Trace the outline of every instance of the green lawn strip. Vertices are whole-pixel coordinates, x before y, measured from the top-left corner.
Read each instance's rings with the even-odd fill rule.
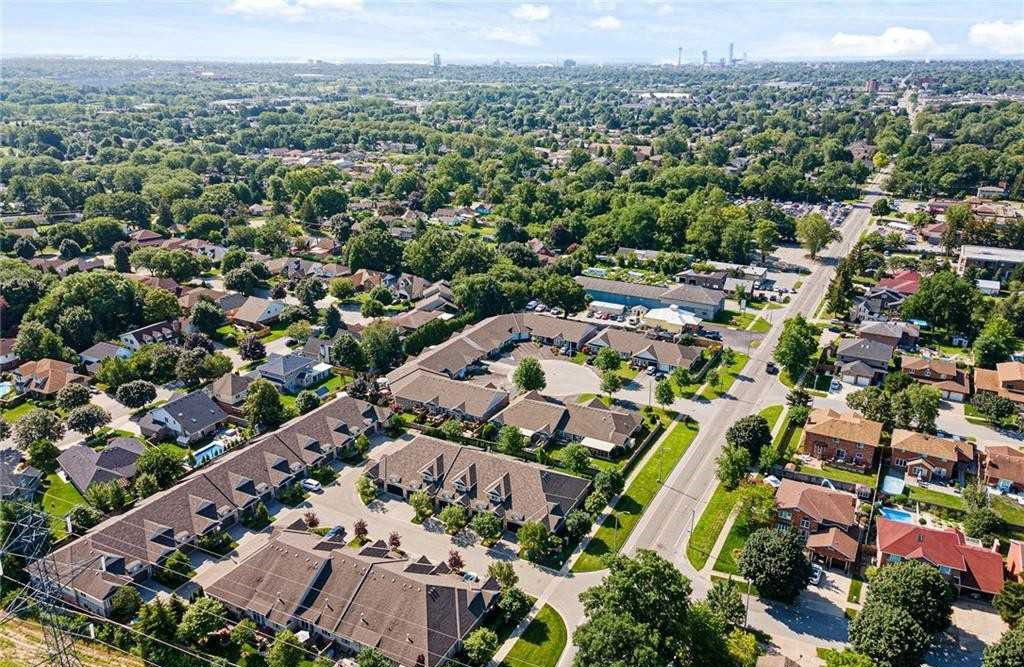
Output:
[[[601,459],[591,456],[590,459],[590,465],[597,470],[608,470],[619,469],[621,466],[621,462],[611,461]],[[564,452],[570,443],[563,443],[547,450],[552,459],[560,463],[564,463]]]
[[[773,429],[782,413],[784,405],[773,405],[765,408],[759,412],[759,415],[765,418],[769,425],[769,429]]]
[[[735,357],[733,363],[723,370],[719,370],[720,376],[720,381],[717,388],[706,386],[701,395],[705,399],[709,401],[727,394],[733,383],[740,374],[742,370],[748,361],[749,357],[740,353],[735,353]]]
[[[759,597],[758,589],[748,582],[746,581],[734,579],[731,580],[735,583],[740,594],[744,594],[748,593],[757,597]],[[730,577],[712,574],[711,577],[712,582],[722,582],[729,581]]]
[[[29,402],[25,402],[15,407],[4,411],[1,418],[7,423],[12,424],[16,421],[36,408],[36,406]]]
[[[43,508],[51,517],[51,523],[55,538],[60,539],[67,535],[64,517],[72,510],[74,506],[87,504],[85,500],[75,487],[69,482],[63,481],[55,472],[46,476],[45,481],[45,490],[42,502]]]
[[[614,372],[628,384],[631,381],[638,375],[638,371],[627,364],[624,363]]]
[[[663,479],[670,473],[686,452],[698,432],[698,425],[677,423],[635,476],[609,516],[605,520],[571,569],[575,572],[598,571],[606,567],[603,557],[618,552],[638,522],[644,511],[661,487]]]
[[[797,466],[797,472],[816,477],[854,484],[859,484],[874,488],[876,481],[876,476],[871,473],[860,473],[824,466],[821,469],[807,466]]]
[[[687,557],[695,569],[700,570],[704,567],[721,532],[739,497],[738,490],[729,491],[719,484],[713,494],[692,532],[687,547]]]
[[[766,333],[770,331],[771,325],[768,321],[758,316],[746,330],[755,333]]]
[[[549,605],[545,604],[531,622],[501,663],[502,667],[555,667],[567,643],[568,635],[566,626],[561,616]]]
[[[739,312],[727,309],[723,309],[715,317],[712,321],[716,323],[725,325],[731,328],[743,330],[754,320],[755,315],[745,312]]]
[[[847,601],[851,603],[859,603],[863,585],[863,581],[858,578],[853,578],[851,583],[847,598]]]
[[[603,394],[583,393],[578,396],[577,402],[581,404],[586,403],[597,397],[605,406],[610,406],[612,402],[610,397]]]
[[[751,526],[737,517],[732,526],[714,564],[714,570],[728,574],[739,575],[738,565],[734,554],[741,550],[751,532]]]

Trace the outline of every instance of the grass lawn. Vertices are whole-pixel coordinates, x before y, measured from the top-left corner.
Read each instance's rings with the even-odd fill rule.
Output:
[[[622,461],[610,461],[590,456],[590,465],[597,470],[607,470],[620,469],[622,466]],[[569,443],[563,443],[547,450],[552,459],[561,463],[564,461],[564,452]]]
[[[691,564],[698,570],[702,569],[705,565],[717,540],[719,535],[735,505],[739,496],[738,490],[729,491],[719,484],[691,534],[687,547],[687,556]]]
[[[605,394],[583,393],[578,396],[578,403],[582,404],[590,401],[595,398],[597,398],[608,407],[612,404],[612,399]]]
[[[624,363],[614,372],[624,380],[627,385],[632,380],[637,376],[639,371],[631,367],[628,364]]]
[[[803,431],[802,427],[794,426],[790,423],[787,423],[777,432],[773,440],[771,447],[774,453],[773,462],[777,464],[783,464],[789,461],[799,444],[802,438]]]
[[[716,323],[725,325],[731,328],[742,330],[746,329],[754,320],[755,316],[753,314],[745,312],[739,312],[727,309],[723,309],[715,317],[712,321]]]
[[[16,421],[36,408],[36,406],[29,402],[25,402],[15,407],[4,411],[1,418],[7,423],[12,424]]]
[[[180,446],[176,444],[166,443],[158,445],[159,448],[169,452],[181,458],[187,458],[191,452],[188,448]]]
[[[759,412],[759,415],[763,417],[767,420],[770,429],[773,429],[782,413],[784,405],[773,405],[765,408]]]
[[[71,483],[63,481],[56,473],[48,474],[45,481],[45,491],[42,502],[43,508],[52,518],[51,524],[56,538],[60,539],[67,535],[64,517],[72,510],[75,505],[86,504],[85,500]]]
[[[756,333],[766,333],[770,331],[771,325],[768,321],[758,316],[747,330]]]
[[[804,474],[831,480],[864,485],[874,489],[876,482],[876,475],[869,473],[859,473],[835,468],[825,465],[821,469],[804,466],[797,466],[797,471]]]
[[[597,571],[605,568],[604,556],[618,552],[638,522],[644,511],[662,486],[662,481],[671,472],[690,446],[698,431],[697,424],[677,423],[638,472],[621,497],[612,512],[605,520],[580,556],[573,565],[573,572]]]
[[[270,333],[259,340],[265,344],[269,343],[275,340],[285,337],[288,324],[277,320],[270,328]]]
[[[565,647],[568,637],[567,629],[561,616],[549,605],[544,605],[514,645],[501,664],[505,667],[555,667]]]
[[[717,575],[712,575],[711,578],[712,582],[722,581],[723,582],[732,580],[736,586],[737,591],[741,594],[746,594],[748,593],[756,597],[760,596],[758,589],[746,581],[738,580],[730,577]]]
[[[954,510],[963,511],[965,508],[962,498],[941,492],[908,484],[907,488],[909,497],[913,500],[930,504]]]
[[[847,601],[851,603],[859,603],[863,585],[863,581],[858,578],[853,578],[851,582],[850,588],[848,592]]]
[[[752,527],[746,522],[737,517],[731,528],[714,565],[714,570],[734,575],[740,575],[735,555],[743,548],[746,540],[752,531]]]
[[[778,376],[777,376],[781,383],[788,388],[791,389],[795,388],[796,383],[789,375],[787,371],[781,370]]]
[[[701,395],[705,399],[709,401],[722,396],[726,394],[750,358],[740,353],[735,353],[734,362],[724,369],[719,368],[720,381],[717,387],[706,386]]]

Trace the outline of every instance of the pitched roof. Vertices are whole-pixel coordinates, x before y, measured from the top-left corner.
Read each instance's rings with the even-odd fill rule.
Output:
[[[995,370],[976,367],[974,371],[974,382],[976,391],[989,391],[1009,400],[1024,404],[1024,392],[1014,391],[1009,390],[1006,383],[1024,379],[1024,362],[1004,362],[997,365]]]
[[[275,354],[271,354],[267,361],[260,365],[258,369],[261,373],[265,372],[284,377],[300,371],[317,363],[314,359],[299,354],[291,353],[286,355]]]
[[[251,296],[246,299],[244,303],[236,309],[232,316],[236,320],[252,324],[260,324],[265,318],[264,316],[268,308],[275,302],[273,300]]]
[[[390,384],[392,395],[396,398],[426,404],[432,404],[451,411],[457,410],[477,419],[487,419],[509,399],[507,392],[463,381],[453,380],[447,377],[421,369],[418,369]]]
[[[28,381],[27,389],[42,394],[54,394],[68,384],[87,380],[86,376],[75,373],[73,365],[59,360],[45,358],[40,360],[26,362],[17,367],[15,374]]]
[[[478,510],[488,510],[520,522],[528,520],[540,521],[553,530],[565,514],[581,501],[591,484],[588,480],[508,457],[419,434],[399,450],[385,456],[367,469],[367,476],[387,482],[399,482],[409,487],[418,487],[449,502],[456,502]],[[431,472],[430,481],[424,478],[424,470]]]
[[[776,492],[775,503],[779,509],[800,511],[820,523],[825,522],[845,527],[853,526],[856,522],[855,511],[857,499],[853,494],[821,486],[784,478]]]
[[[189,435],[201,431],[228,418],[226,414],[203,390],[198,390],[173,400],[149,413],[150,414],[158,410],[164,410],[179,423],[184,434]]]
[[[664,301],[676,301],[686,303],[696,303],[706,305],[718,305],[725,297],[725,293],[720,290],[711,289],[695,285],[684,284],[680,284],[670,288],[659,297]]]
[[[498,422],[515,426],[529,432],[544,432],[550,435],[562,432],[581,438],[587,438],[619,446],[624,445],[642,423],[639,413],[618,408],[609,408],[598,400],[585,405],[566,403],[554,398],[544,396],[538,392],[529,392],[519,397],[494,418]]]
[[[639,355],[652,358],[658,363],[689,368],[701,354],[701,348],[694,346],[688,346],[662,340],[652,340],[639,333],[612,327],[608,327],[600,331],[589,343],[608,346],[622,354],[631,357]]]
[[[660,300],[668,290],[664,287],[654,286],[628,282],[595,278],[584,276],[577,276],[573,279],[586,290],[629,296],[637,298]]]
[[[152,323],[124,333],[121,337],[129,337],[136,341],[141,345],[155,342],[178,333],[177,320],[166,320],[160,322]]]
[[[903,294],[910,295],[915,293],[919,290],[922,276],[917,271],[907,270],[895,274],[891,277],[878,281],[877,286],[892,289]]]
[[[68,477],[78,489],[84,492],[91,484],[129,479],[136,474],[136,461],[144,450],[144,446],[140,441],[133,438],[117,438],[112,440],[99,452],[83,445],[75,445],[65,450],[58,456],[57,461]]]
[[[945,530],[930,528],[911,523],[901,522],[878,518],[876,522],[876,538],[878,550],[886,554],[894,554],[906,559],[921,560],[936,566],[943,566],[969,575],[969,581],[963,582],[983,592],[993,594],[1000,592],[1003,585],[1003,561],[1000,553],[967,544],[964,535],[957,530]]]
[[[858,328],[857,333],[859,337],[867,334],[899,339],[905,336],[911,338],[919,338],[919,329],[915,326],[909,323],[890,321],[876,321],[872,322],[865,322]]]
[[[986,476],[998,479],[1003,479],[1024,485],[1024,452],[1006,445],[990,445],[985,448],[987,461],[985,471]]]
[[[854,338],[841,340],[837,348],[837,356],[842,357],[849,357],[868,362],[887,363],[892,359],[894,351],[893,345],[869,339]]]
[[[953,462],[973,462],[975,458],[975,447],[973,443],[966,441],[958,441],[902,429],[895,429],[892,434],[891,441],[892,448]]]
[[[820,408],[812,411],[809,416],[805,429],[805,433],[837,438],[852,442],[875,446],[879,445],[883,424],[867,419],[853,413],[840,413],[830,408]]]
[[[836,527],[831,527],[828,531],[807,536],[806,546],[810,549],[822,549],[834,551],[850,562],[855,562],[858,550],[858,541],[848,534]]]
[[[249,375],[242,375],[232,372],[222,376],[213,382],[210,387],[210,393],[213,398],[218,399],[227,399],[246,391],[255,378]]]

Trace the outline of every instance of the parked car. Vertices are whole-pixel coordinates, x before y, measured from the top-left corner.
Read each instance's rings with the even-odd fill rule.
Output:
[[[534,310],[538,304],[539,303],[535,300],[530,300],[526,305],[526,310]]]
[[[821,581],[823,577],[823,570],[821,566],[817,564],[812,564],[812,571],[809,583],[814,585],[818,585]]]
[[[308,491],[314,492],[318,492],[322,491],[322,485],[317,481],[313,479],[307,478],[301,481],[302,488]]]
[[[773,375],[779,372],[777,365],[773,362],[768,362],[766,366],[766,373]]]
[[[657,371],[657,370],[656,366],[651,365],[653,366],[648,366],[645,371],[647,375],[652,376],[656,375]]]

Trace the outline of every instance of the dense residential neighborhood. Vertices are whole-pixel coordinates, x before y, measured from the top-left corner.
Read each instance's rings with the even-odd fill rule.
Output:
[[[290,63],[133,61],[30,57],[5,59],[0,147],[0,667],[39,665],[28,643],[119,667],[599,667],[1024,665],[1024,327],[1024,77],[1015,61],[757,63],[734,55],[724,61],[671,65],[463,65]],[[323,3],[285,2],[296,22]],[[549,6],[522,4],[519,16],[546,16]]]

